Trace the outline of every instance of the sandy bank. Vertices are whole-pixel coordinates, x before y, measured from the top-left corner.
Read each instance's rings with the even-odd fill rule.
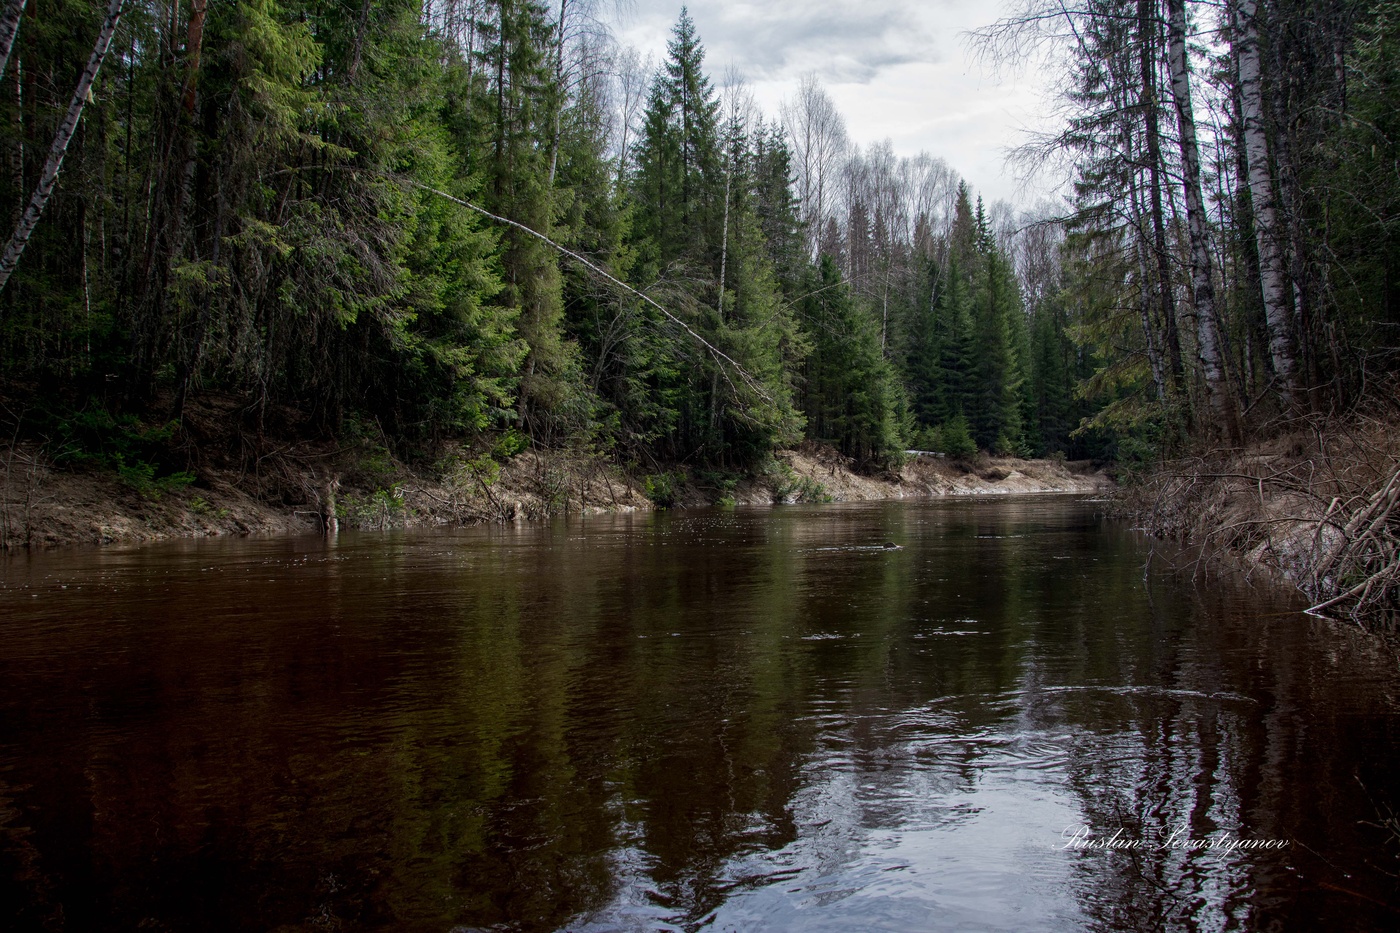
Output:
[[[381,461],[368,470],[361,461],[339,461],[330,453],[303,450],[260,459],[253,470],[205,464],[188,484],[135,483],[106,469],[59,469],[34,445],[0,449],[0,542],[11,548],[139,542],[177,537],[317,533],[333,510],[341,528],[379,529],[543,519],[558,514],[647,510],[657,506],[692,507],[711,505],[854,501],[1051,492],[1097,492],[1112,486],[1109,479],[1086,463],[992,458],[966,464],[928,456],[914,457],[896,472],[864,476],[834,450],[818,448],[779,452],[764,474],[716,481],[714,475],[681,470],[632,477],[605,460],[558,452],[523,452],[498,463],[487,457],[448,457],[427,470]]]
[[[1096,492],[1112,488],[1112,481],[1087,461],[1025,460],[1014,458],[982,458],[975,462],[964,462],[926,455],[913,457],[897,470],[871,476],[855,471],[851,462],[830,448],[807,447],[775,453],[776,469],[736,483],[731,491],[692,482],[677,499],[681,505],[708,505],[726,496],[740,504],[861,501],[983,495],[998,495],[1055,492]]]

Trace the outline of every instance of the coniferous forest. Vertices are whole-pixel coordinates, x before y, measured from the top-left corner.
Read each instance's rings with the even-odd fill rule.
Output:
[[[1400,583],[1400,0],[996,0],[953,62],[941,42],[978,0],[680,5],[628,32],[628,0],[0,0],[0,800],[0,927],[16,930],[1389,930],[1400,907],[1399,669]],[[885,93],[901,77],[965,65],[987,80],[1035,80],[1045,106],[1008,155],[1018,204],[968,182],[996,175],[852,132],[899,99],[924,101],[909,123],[956,132],[1012,97]],[[792,42],[798,54],[723,68],[706,51],[706,27],[717,51]],[[215,537],[143,547],[38,552],[41,547]]]
[[[192,399],[236,397],[250,423],[287,406],[327,437],[373,424],[401,457],[426,456],[438,443],[507,435],[540,448],[583,447],[625,463],[683,463],[740,471],[803,439],[832,445],[867,468],[892,464],[906,448],[1129,460],[1202,443],[1237,443],[1294,416],[1343,409],[1386,375],[1400,313],[1396,89],[1400,71],[1393,0],[1235,0],[1222,6],[1171,0],[1092,0],[1071,12],[1033,0],[976,38],[989,57],[1047,53],[1059,70],[1063,128],[1022,148],[1025,161],[1069,164],[1070,195],[1026,209],[983,202],[944,161],[852,142],[828,93],[808,78],[778,114],[761,113],[740,79],[715,77],[696,24],[682,8],[659,65],[618,44],[593,0],[364,0],[360,2],[7,0],[0,25],[0,214],[12,232],[0,266],[0,380],[11,418],[44,437],[79,438],[123,425],[178,425]]]

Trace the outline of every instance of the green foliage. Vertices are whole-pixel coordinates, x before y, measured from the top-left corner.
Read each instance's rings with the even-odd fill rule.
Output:
[[[643,479],[643,492],[652,502],[655,507],[663,509],[674,507],[678,502],[681,488],[685,482],[685,474],[678,472],[664,472],[657,474],[648,474]]]
[[[1347,87],[1349,113],[1336,134],[1319,141],[1316,151],[1322,157],[1309,166],[1320,174],[1321,188],[1341,195],[1325,198],[1322,221],[1328,250],[1335,253],[1342,275],[1333,274],[1339,291],[1335,307],[1340,327],[1383,347],[1394,347],[1394,328],[1400,325],[1400,179],[1394,170],[1400,155],[1400,54],[1400,1],[1374,0],[1367,7],[1350,60],[1351,67]]]
[[[132,415],[114,415],[105,408],[90,402],[86,407],[70,414],[59,414],[41,418],[40,429],[53,440],[54,462],[61,464],[81,464],[114,471],[124,485],[151,499],[159,499],[163,493],[180,489],[195,482],[197,478],[191,471],[173,469],[170,465],[174,459],[171,444],[179,426],[173,421],[157,425],[149,425]]]
[[[491,456],[498,461],[503,461],[526,449],[529,445],[528,438],[518,430],[511,428],[501,433],[492,446]]]
[[[768,465],[764,472],[772,486],[774,501],[778,503],[790,501],[809,504],[833,502],[833,498],[822,484],[808,477],[799,475],[786,463],[773,462]]]
[[[685,11],[673,30],[666,61],[652,83],[627,189],[631,200],[629,250],[636,258],[632,276],[709,346],[673,339],[659,343],[639,330],[658,325],[675,335],[675,326],[644,311],[615,319],[614,354],[606,379],[624,438],[639,440],[666,457],[735,468],[758,464],[774,447],[800,438],[803,419],[793,402],[793,368],[806,349],[774,273],[759,208],[767,212],[771,227],[792,223],[771,198],[773,162],[771,134],[730,121],[721,129],[714,92],[703,70],[704,50]],[[760,172],[768,172],[768,187],[761,182]]]
[[[959,416],[970,431],[973,442],[985,449],[1005,448],[1019,450],[1026,446],[1027,421],[1034,421],[1037,410],[1028,383],[1028,359],[1033,354],[1020,289],[1010,261],[992,234],[980,199],[974,209],[968,189],[963,185],[958,192],[945,263],[928,260],[922,270],[928,297],[919,299],[908,319],[903,370],[909,387],[911,413],[922,430],[931,430]],[[1032,437],[1038,425],[1029,425]]]
[[[733,494],[741,477],[737,474],[726,471],[702,470],[697,473],[696,478],[698,484],[702,487],[710,490],[714,498],[714,504],[722,506],[731,507],[737,504]]]
[[[951,229],[933,234],[924,215],[916,249],[892,243],[893,216],[860,206],[848,225],[877,243],[873,253],[813,260],[793,184],[795,153],[778,124],[721,108],[695,22],[683,10],[621,159],[605,77],[551,21],[555,8],[538,0],[490,0],[453,8],[458,34],[442,36],[424,4],[400,0],[361,4],[315,0],[211,3],[197,56],[184,8],[131,4],[111,62],[104,68],[66,161],[61,189],[0,301],[0,383],[53,401],[45,430],[69,462],[97,462],[144,492],[180,485],[170,442],[190,400],[208,392],[245,400],[260,433],[269,413],[289,409],[310,416],[306,430],[353,449],[360,485],[384,491],[355,506],[365,524],[395,521],[393,479],[417,451],[457,449],[443,472],[473,487],[496,483],[502,462],[525,449],[567,448],[726,474],[751,470],[804,437],[830,442],[868,469],[896,464],[906,443],[944,447],[943,426],[961,417],[982,446],[1067,448],[1087,406],[1072,395],[1071,303],[1028,324],[1011,264],[966,188],[958,192]],[[0,142],[22,157],[19,186],[0,188],[0,209],[15,210],[37,175],[42,147],[67,105],[66,75],[85,55],[98,10],[78,0],[53,0],[26,22],[13,67],[36,80],[0,102]],[[666,314],[601,280],[531,233],[461,206],[463,199],[560,243],[661,303]],[[678,479],[664,472],[652,478],[658,502],[673,502]]]
[[[400,525],[407,513],[403,487],[397,484],[377,489],[366,497],[346,495],[337,503],[339,516],[360,527],[384,530]]]
[[[197,478],[192,472],[181,471],[157,477],[157,468],[154,464],[144,461],[128,464],[119,459],[115,465],[118,476],[124,484],[149,499],[159,500],[163,494],[183,488],[193,483]]]
[[[808,293],[800,304],[800,324],[812,350],[806,362],[801,401],[808,423],[808,437],[836,445],[841,452],[867,466],[888,466],[904,449],[898,423],[904,395],[895,374],[881,352],[876,321],[853,299],[830,258],[823,257],[818,275],[808,281]]]
[[[971,459],[977,455],[978,447],[973,438],[966,418],[958,414],[938,428],[938,437],[942,446],[937,448],[951,457],[962,459]]]

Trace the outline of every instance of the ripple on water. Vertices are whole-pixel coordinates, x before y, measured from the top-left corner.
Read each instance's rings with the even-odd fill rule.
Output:
[[[1277,907],[1284,928],[1389,929],[1394,878],[1376,873],[1378,807],[1400,808],[1400,770],[1393,767],[1398,684],[1392,656],[1222,580],[1198,591],[1179,578],[1143,580],[1141,543],[1069,499],[673,514],[411,535],[345,535],[338,541],[236,541],[0,559],[0,929],[26,904],[92,928],[202,929],[214,915],[230,930],[354,928],[378,917],[386,929],[633,931],[1079,930],[1161,926],[1213,930],[1265,928],[1258,911]],[[1131,820],[1294,833],[1300,846],[1276,858],[1158,858],[1145,876],[1112,854],[1064,851],[1065,829]]]

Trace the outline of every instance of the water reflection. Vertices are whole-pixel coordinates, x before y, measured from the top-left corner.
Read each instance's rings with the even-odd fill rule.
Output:
[[[1302,617],[1282,596],[1232,583],[1143,577],[1144,544],[1071,498],[616,516],[528,528],[296,541],[205,542],[11,558],[0,572],[0,925],[16,929],[758,930],[1291,929],[1320,922],[1351,929],[1390,929],[1396,920],[1398,852],[1380,818],[1400,801],[1392,732],[1400,677],[1387,644]],[[1229,833],[1290,842],[1281,852],[1163,846],[1174,834],[1199,841]],[[1074,826],[1153,844],[1128,849],[1068,848]]]

